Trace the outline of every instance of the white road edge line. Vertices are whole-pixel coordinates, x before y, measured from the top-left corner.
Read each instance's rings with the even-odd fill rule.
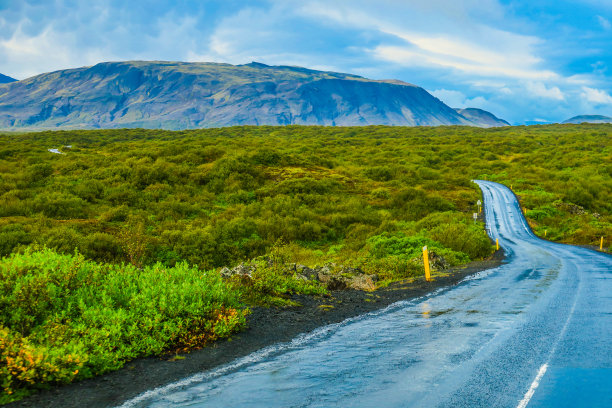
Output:
[[[530,401],[539,385],[542,378],[546,372],[549,364],[543,364],[540,368],[536,377],[532,383],[529,389],[523,398],[518,405],[517,408],[525,408]]]
[[[542,378],[546,372],[548,367],[548,364],[553,356],[560,341],[564,336],[567,330],[570,321],[574,313],[576,306],[578,297],[576,296],[573,303],[563,327],[558,336],[549,354],[548,362],[541,366],[536,377],[532,383],[529,389],[526,393],[522,400],[518,404],[517,408],[525,408],[530,401],[539,385]]]

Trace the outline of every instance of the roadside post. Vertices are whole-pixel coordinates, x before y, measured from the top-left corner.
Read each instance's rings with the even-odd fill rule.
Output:
[[[600,241],[600,251],[603,250],[603,236],[601,236]]]
[[[478,213],[473,213],[473,220],[475,221],[473,221],[475,224],[478,216]]]
[[[497,237],[496,240],[496,250],[499,250],[499,241]]]
[[[481,213],[482,212],[481,205],[482,204],[480,200],[478,200],[477,203],[478,209],[478,213]]]
[[[428,255],[428,251],[427,246],[423,246],[423,260],[424,264],[425,274],[426,281],[431,281],[430,270]]]

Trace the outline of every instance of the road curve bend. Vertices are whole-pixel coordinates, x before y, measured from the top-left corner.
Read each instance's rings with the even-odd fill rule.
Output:
[[[143,394],[125,403],[122,407],[377,407],[612,407],[612,257],[592,250],[549,242],[535,237],[524,218],[514,194],[506,187],[493,182],[476,180],[483,193],[488,231],[492,238],[497,238],[507,255],[507,262],[499,267],[470,276],[457,285],[441,289],[421,298],[396,303],[384,310],[344,321],[297,338],[291,343],[272,346],[222,367]]]

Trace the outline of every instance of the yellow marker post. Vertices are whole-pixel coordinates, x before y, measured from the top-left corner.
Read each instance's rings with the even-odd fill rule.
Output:
[[[428,251],[427,246],[423,246],[423,259],[424,263],[425,275],[426,281],[431,281],[430,270],[428,255]]]
[[[600,241],[600,250],[603,250],[603,236],[601,236]]]
[[[546,229],[544,235],[546,238],[547,234],[547,230]]]
[[[499,250],[499,241],[497,237],[496,240],[496,249]]]

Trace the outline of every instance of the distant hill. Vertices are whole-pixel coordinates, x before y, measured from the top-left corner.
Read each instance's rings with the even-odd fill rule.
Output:
[[[239,125],[284,125],[293,124],[316,125],[401,125],[405,126],[476,125],[489,124],[482,117],[495,117],[485,112],[473,116],[479,120],[475,122],[457,112],[418,86],[394,80],[372,80],[349,74],[318,71],[297,67],[267,65],[256,63],[235,66],[231,64],[129,61],[100,63],[94,66],[46,73],[16,82],[0,85],[0,129],[108,128],[133,127],[177,129]]]
[[[562,122],[563,124],[567,124],[572,123],[570,124],[591,123],[612,123],[612,117],[605,116],[601,115],[580,115],[573,117]]]
[[[1,74],[0,75],[0,84],[8,83],[17,81],[17,80],[8,76]]]
[[[487,111],[481,109],[473,108],[467,108],[463,109],[455,108],[455,111],[471,122],[476,126],[488,128],[489,127],[493,127],[510,126],[510,123],[504,120],[497,117],[491,113]]]

